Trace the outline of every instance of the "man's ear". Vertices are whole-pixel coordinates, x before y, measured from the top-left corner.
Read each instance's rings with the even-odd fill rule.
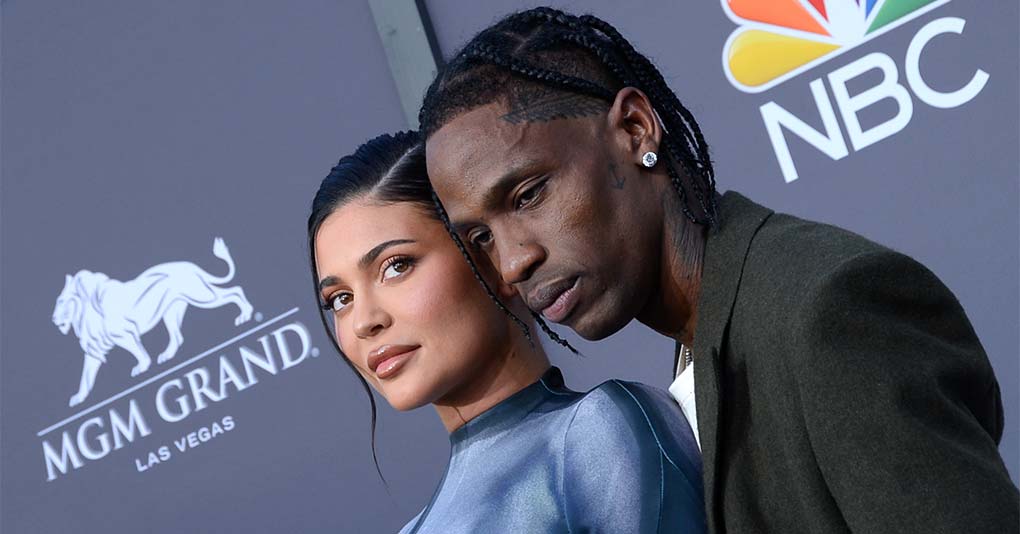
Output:
[[[641,158],[643,154],[649,151],[658,153],[663,131],[660,121],[648,97],[639,89],[632,87],[625,87],[619,91],[607,116],[609,129],[621,143],[623,148],[636,165],[641,165]]]

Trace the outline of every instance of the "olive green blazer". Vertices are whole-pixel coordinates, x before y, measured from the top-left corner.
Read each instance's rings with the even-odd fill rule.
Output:
[[[912,259],[842,229],[775,213],[731,191],[720,198],[721,223],[707,238],[693,350],[698,425],[703,452],[707,522],[712,533],[810,533],[849,532],[984,533],[1017,532],[1020,524],[1020,495],[1010,479],[997,448],[1004,427],[999,388],[987,357],[958,300],[930,271]]]

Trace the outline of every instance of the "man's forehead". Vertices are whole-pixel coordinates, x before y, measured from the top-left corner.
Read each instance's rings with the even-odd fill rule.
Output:
[[[524,167],[552,153],[553,147],[541,140],[549,135],[545,130],[553,125],[549,123],[512,123],[502,119],[506,112],[506,107],[500,104],[489,104],[458,115],[428,138],[426,151],[429,174],[435,186],[442,192],[461,194],[483,194],[501,177],[511,170]]]
[[[431,171],[433,164],[438,172],[461,172],[472,170],[505,160],[507,156],[515,152],[513,148],[519,146],[526,131],[525,125],[512,124],[499,118],[506,113],[504,106],[495,103],[479,107],[458,115],[433,134],[427,141],[427,156]]]

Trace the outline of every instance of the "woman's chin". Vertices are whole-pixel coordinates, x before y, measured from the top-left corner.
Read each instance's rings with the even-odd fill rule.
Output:
[[[421,393],[413,391],[401,391],[394,387],[394,391],[388,391],[384,392],[384,397],[392,408],[398,411],[409,411],[420,407],[430,403],[432,401]]]

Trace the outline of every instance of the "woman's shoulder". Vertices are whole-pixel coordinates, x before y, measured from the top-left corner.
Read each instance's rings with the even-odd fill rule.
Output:
[[[563,485],[566,502],[565,514],[575,531],[584,531],[587,526],[595,530],[616,532],[634,530],[636,525],[661,525],[660,531],[678,531],[703,532],[701,475],[696,442],[679,407],[665,391],[642,384],[611,379],[584,393],[572,407],[573,414],[565,433],[563,456]]]
[[[574,403],[572,417],[566,431],[568,442],[588,448],[630,450],[658,451],[674,464],[690,464],[687,458],[696,452],[696,441],[681,410],[673,398],[664,390],[644,384],[613,379],[606,381],[585,393]]]
[[[588,418],[599,420],[605,420],[609,418],[620,418],[635,423],[642,423],[651,430],[661,425],[659,419],[668,419],[683,418],[682,412],[674,399],[665,390],[641,383],[612,379],[604,382],[584,393],[576,400],[574,408],[574,420]]]

